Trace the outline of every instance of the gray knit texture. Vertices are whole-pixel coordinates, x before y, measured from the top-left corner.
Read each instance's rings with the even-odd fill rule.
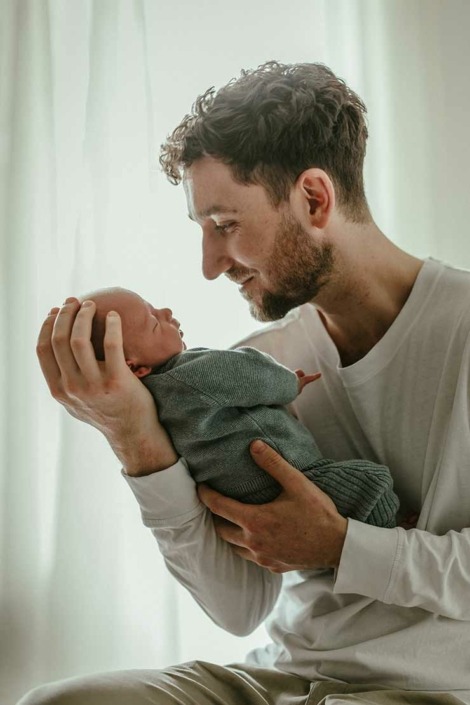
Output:
[[[300,470],[333,500],[340,514],[373,525],[390,528],[396,526],[396,514],[399,504],[388,467],[365,460],[336,461],[323,459],[311,433],[284,408],[298,396],[298,380],[295,373],[275,361],[272,357],[253,348],[244,347],[231,350],[212,350],[204,348],[194,348],[177,355],[142,380],[155,399],[160,419],[170,435],[177,451],[187,461],[191,474],[197,483],[203,482],[225,495],[246,503],[261,504],[273,500],[281,491],[280,485],[251,459],[249,443],[257,437],[269,444],[291,464]]]

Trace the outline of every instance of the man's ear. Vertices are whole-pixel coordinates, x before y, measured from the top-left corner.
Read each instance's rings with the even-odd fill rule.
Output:
[[[152,368],[147,366],[143,366],[136,364],[130,360],[126,360],[127,365],[133,373],[133,374],[139,378],[145,377],[147,375],[152,371]]]
[[[335,206],[335,191],[333,183],[327,173],[320,169],[312,168],[303,172],[298,178],[295,185],[295,197],[302,210],[303,217],[307,218],[312,226],[322,229],[327,225]]]

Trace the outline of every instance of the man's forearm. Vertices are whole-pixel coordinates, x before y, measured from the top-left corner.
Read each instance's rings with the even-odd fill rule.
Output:
[[[184,461],[180,461],[168,472],[156,473],[145,478],[124,477],[139,502],[144,524],[149,527],[157,540],[168,569],[189,592],[216,624],[229,632],[239,635],[247,634],[257,627],[273,608],[282,586],[282,578],[238,557],[230,545],[219,539],[214,529],[212,517],[199,501],[194,482]]]
[[[165,430],[161,427],[150,431],[140,431],[133,434],[128,432],[119,434],[109,432],[105,434],[114,452],[119,459],[127,475],[134,477],[146,476],[169,468],[176,463],[178,456]]]
[[[470,528],[458,532],[453,530],[442,536],[414,528],[406,531],[402,528],[386,529],[365,524],[351,519],[335,583],[334,593],[350,593],[359,594],[385,603],[406,607],[417,607],[451,619],[470,621],[470,604],[468,598],[470,582]]]

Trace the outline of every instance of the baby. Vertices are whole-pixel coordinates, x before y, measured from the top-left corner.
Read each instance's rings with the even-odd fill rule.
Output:
[[[185,459],[196,482],[204,482],[223,494],[243,502],[257,504],[271,501],[280,493],[280,487],[270,475],[259,468],[251,458],[248,444],[257,437],[264,440],[329,495],[342,515],[381,527],[394,527],[399,503],[388,468],[365,460],[334,461],[322,458],[312,434],[284,407],[296,398],[305,386],[320,376],[291,371],[266,354],[249,347],[226,350],[199,348],[187,349],[179,323],[168,308],[157,309],[133,292],[119,287],[94,291],[82,299],[94,300],[97,307],[92,330],[92,342],[98,359],[104,360],[103,342],[106,314],[111,310],[118,312],[122,321],[123,343],[127,365],[152,393],[158,408],[159,418],[171,437],[176,450]]]

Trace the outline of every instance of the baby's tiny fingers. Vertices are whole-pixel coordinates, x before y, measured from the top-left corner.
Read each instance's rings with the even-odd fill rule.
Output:
[[[303,376],[306,384],[315,381],[321,377],[322,376],[320,372],[312,374]]]

